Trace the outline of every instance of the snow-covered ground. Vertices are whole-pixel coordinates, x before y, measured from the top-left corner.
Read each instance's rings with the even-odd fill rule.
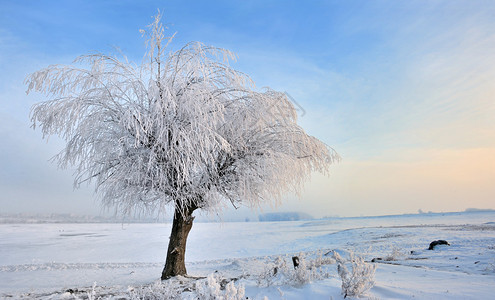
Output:
[[[177,291],[182,298],[199,297],[195,287],[201,286],[210,288],[224,279],[236,279],[234,287],[245,286],[245,298],[262,299],[266,296],[271,299],[341,299],[341,282],[333,256],[333,250],[348,258],[350,251],[360,255],[369,263],[376,266],[375,285],[362,297],[376,299],[493,299],[495,291],[495,212],[467,212],[456,213],[350,218],[287,222],[213,223],[195,223],[189,237],[186,258],[189,275],[197,277],[210,277],[210,284],[204,279],[183,278],[161,284],[157,282],[163,266],[170,228],[168,224],[0,224],[0,298],[34,298],[53,299],[96,298],[137,298],[156,293],[172,296],[171,291]],[[308,263],[321,262],[309,277],[299,282],[292,266],[292,258],[295,254]],[[432,240],[448,240],[451,246],[438,246],[433,250],[426,250]],[[275,265],[279,271],[274,276]]]

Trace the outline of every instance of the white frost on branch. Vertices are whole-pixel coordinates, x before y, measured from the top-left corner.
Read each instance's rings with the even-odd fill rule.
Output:
[[[193,208],[211,209],[226,200],[235,205],[242,203],[253,208],[265,200],[279,202],[283,194],[290,192],[299,193],[305,180],[315,171],[327,173],[329,165],[338,159],[338,155],[318,139],[306,134],[298,124],[296,110],[285,94],[269,89],[257,92],[249,76],[231,68],[228,61],[235,59],[234,53],[197,42],[189,43],[176,52],[164,52],[173,37],[164,37],[159,15],[146,31],[141,32],[149,37],[147,57],[139,67],[122,58],[98,54],[81,56],[70,66],[53,65],[32,74],[26,79],[28,90],[47,94],[51,100],[34,105],[31,114],[33,128],[40,127],[44,137],[57,134],[66,140],[66,146],[54,159],[61,168],[76,166],[75,187],[85,182],[96,182],[96,191],[105,205],[114,206],[124,213],[162,211],[170,202],[181,211]]]

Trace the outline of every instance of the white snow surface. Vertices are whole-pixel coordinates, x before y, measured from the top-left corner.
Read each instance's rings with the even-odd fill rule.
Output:
[[[375,217],[341,218],[293,222],[195,223],[189,236],[186,254],[188,272],[190,276],[205,277],[212,273],[219,278],[238,279],[235,284],[245,286],[245,296],[251,299],[321,299],[342,299],[340,278],[335,263],[324,265],[320,271],[326,275],[313,278],[308,283],[300,284],[279,280],[270,284],[260,283],[260,275],[270,268],[278,256],[292,268],[292,256],[297,255],[310,260],[320,256],[330,260],[333,249],[344,256],[350,252],[363,256],[369,264],[373,258],[378,258],[374,287],[360,297],[367,299],[493,299],[495,290],[495,212],[466,212],[462,213],[427,214]],[[135,289],[157,285],[164,263],[171,224],[80,224],[0,224],[0,298],[13,299],[87,299],[93,291],[94,298],[125,299]],[[450,246],[438,246],[433,250],[427,250],[430,242],[441,239],[449,241]],[[183,288],[178,292],[181,298],[191,299],[191,291]],[[175,281],[186,285],[198,279],[182,278]]]

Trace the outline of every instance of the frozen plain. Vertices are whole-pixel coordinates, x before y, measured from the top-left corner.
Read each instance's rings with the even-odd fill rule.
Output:
[[[278,256],[289,263],[292,254],[310,258],[336,250],[343,254],[349,251],[362,255],[367,261],[378,257],[384,259],[376,264],[375,286],[361,297],[367,299],[495,299],[495,212],[462,212],[373,217],[345,218],[287,222],[207,223],[195,223],[189,237],[186,258],[189,275],[206,276],[213,273],[222,278],[241,278],[237,283],[245,286],[245,295],[251,299],[262,299],[266,296],[270,299],[343,299],[335,263],[325,267],[326,276],[302,285],[274,280],[269,286],[258,278]],[[95,282],[95,297],[124,299],[128,292],[134,288],[156,284],[163,266],[170,228],[170,224],[115,224],[109,223],[87,224],[55,223],[51,224],[0,224],[0,298],[85,299]],[[427,250],[429,242],[440,239],[447,240],[451,246],[438,246],[434,251]],[[186,292],[184,298],[191,295]]]

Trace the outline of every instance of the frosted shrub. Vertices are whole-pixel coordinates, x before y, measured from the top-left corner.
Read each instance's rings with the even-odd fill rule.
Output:
[[[274,282],[278,276],[275,270],[279,270],[277,268],[269,267],[270,266],[265,266],[263,270],[256,278],[256,282],[259,287],[268,287],[274,285]]]
[[[256,281],[258,286],[263,287],[269,287],[269,286],[282,284],[285,280],[290,271],[285,260],[280,256],[278,256],[273,263],[266,264],[262,272],[257,276]]]
[[[315,259],[310,262],[314,265],[312,266],[319,268],[325,265],[334,264],[336,263],[336,260],[330,257],[326,256],[326,255],[330,253],[330,252],[323,254],[323,252],[319,250]]]
[[[347,296],[354,297],[364,294],[367,291],[374,286],[374,278],[376,267],[377,266],[366,263],[362,257],[350,253],[350,257],[351,271],[347,268],[346,263],[350,263],[334,251],[333,255],[337,263],[337,267],[338,273],[342,280],[342,293],[346,299]]]
[[[315,259],[306,259],[301,253],[299,256],[299,266],[292,271],[288,277],[289,281],[288,284],[298,286],[303,285],[315,280],[322,280],[331,276],[322,268],[325,265],[336,263],[334,259],[324,256],[320,250]]]
[[[312,264],[307,262],[304,258],[305,257],[300,256],[299,259],[299,267],[295,268],[293,273],[291,277],[292,284],[295,285],[300,286],[309,283],[312,279],[316,279],[318,277],[318,273],[316,269],[311,267]]]
[[[240,284],[237,287],[232,280],[231,282],[230,281],[226,286],[224,299],[227,300],[238,300],[244,299],[245,294],[245,290],[244,286]]]
[[[395,261],[400,259],[406,256],[406,254],[399,248],[394,246],[392,249],[391,253],[385,257],[384,258],[383,260],[386,261]]]
[[[97,297],[96,294],[96,282],[94,282],[92,288],[92,290],[87,292],[88,300],[96,300],[101,298],[102,297]]]
[[[206,300],[211,299],[217,299],[217,295],[220,295],[221,291],[221,286],[213,274],[210,274],[205,281],[198,282],[196,285],[196,293],[197,291],[199,297]]]
[[[495,262],[493,263],[488,263],[488,264],[484,270],[485,272],[490,273],[495,273]]]
[[[206,300],[238,300],[245,299],[245,289],[243,285],[236,286],[233,281],[229,282],[223,291],[217,277],[210,273],[206,280],[201,281],[196,284],[196,292],[199,299]]]
[[[293,268],[292,264],[287,264],[288,257],[283,258],[282,256],[277,257],[273,263],[267,264],[263,271],[257,278],[257,282],[258,286],[265,287],[276,285],[283,285],[300,286],[315,280],[321,280],[330,276],[328,273],[323,270],[322,266],[335,263],[334,259],[324,257],[320,251],[314,260],[306,259],[301,253],[299,256],[299,264],[297,268]]]
[[[145,286],[137,288],[129,288],[129,299],[134,300],[170,300],[181,299],[181,293],[182,289],[180,283],[171,279],[166,281],[159,281],[149,286]]]

